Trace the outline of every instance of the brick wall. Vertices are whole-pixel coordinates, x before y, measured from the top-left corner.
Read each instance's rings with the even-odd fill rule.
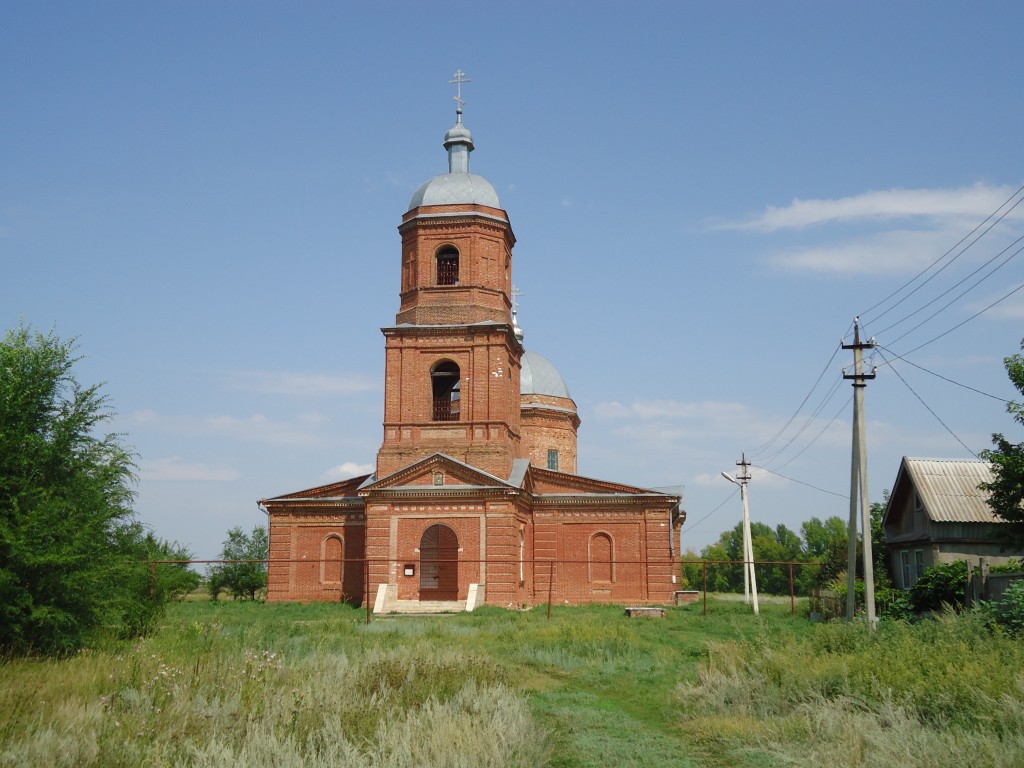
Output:
[[[363,565],[365,546],[365,520],[362,514],[331,514],[320,509],[294,509],[286,513],[270,511],[270,541],[267,601],[337,601],[348,600],[359,603],[363,599],[365,588]]]
[[[573,474],[577,473],[577,431],[580,421],[575,411],[575,403],[568,399],[530,394],[521,396],[520,427],[520,456],[529,459],[534,466],[548,469],[548,450],[558,450],[558,471]]]

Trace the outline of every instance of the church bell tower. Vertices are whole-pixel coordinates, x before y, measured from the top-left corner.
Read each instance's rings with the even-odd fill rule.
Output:
[[[508,477],[520,446],[520,360],[523,349],[515,334],[512,319],[512,249],[516,239],[493,186],[483,177],[469,172],[469,157],[474,148],[472,135],[462,122],[461,84],[468,82],[460,69],[451,82],[457,85],[457,122],[445,135],[444,146],[448,153],[448,172],[430,179],[416,191],[398,229],[402,239],[400,305],[394,326],[382,328],[386,341],[384,437],[377,459],[377,478],[383,478],[431,454],[440,452],[502,478]]]

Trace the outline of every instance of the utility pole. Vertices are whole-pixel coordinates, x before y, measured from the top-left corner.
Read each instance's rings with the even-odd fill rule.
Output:
[[[859,318],[854,318],[854,342],[850,344],[842,343],[842,348],[854,351],[854,374],[843,374],[844,380],[853,380],[854,396],[850,504],[848,528],[848,570],[846,620],[852,621],[855,610],[856,560],[858,501],[863,533],[863,568],[865,588],[865,606],[869,625],[874,627],[876,622],[874,597],[873,566],[867,460],[866,434],[864,411],[864,392],[867,381],[876,378],[875,368],[869,373],[864,373],[863,350],[874,348],[876,344],[874,338],[862,343],[860,336]]]
[[[744,601],[748,603],[753,599],[753,607],[755,615],[759,615],[759,610],[753,552],[747,491],[747,484],[751,478],[748,469],[750,463],[746,461],[744,452],[740,461],[735,462],[740,468],[740,472],[735,477],[725,472],[721,473],[723,477],[740,487],[743,510],[742,530],[743,534],[744,582]]]

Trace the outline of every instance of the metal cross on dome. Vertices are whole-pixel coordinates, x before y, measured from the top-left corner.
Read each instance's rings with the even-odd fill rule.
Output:
[[[526,294],[521,290],[513,284],[512,289],[512,311],[513,315],[517,314],[519,304],[518,303],[517,298]]]
[[[449,83],[457,85],[457,95],[453,97],[457,104],[457,114],[461,117],[462,111],[462,107],[465,102],[461,96],[461,92],[462,84],[471,82],[460,68],[454,73],[453,78]]]

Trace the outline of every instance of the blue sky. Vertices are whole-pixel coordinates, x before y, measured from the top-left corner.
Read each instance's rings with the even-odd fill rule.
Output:
[[[452,72],[467,71],[465,121],[477,143],[471,167],[494,183],[518,238],[513,264],[527,346],[557,363],[580,409],[580,474],[646,486],[686,485],[685,545],[699,550],[740,519],[739,495],[721,476],[746,451],[760,467],[749,486],[753,520],[797,529],[807,517],[848,514],[851,388],[839,379],[852,353],[833,354],[857,313],[884,348],[866,404],[872,500],[892,485],[901,455],[968,458],[998,431],[1023,439],[999,400],[1015,396],[1001,365],[1024,337],[1024,289],[949,332],[1024,282],[1024,259],[1012,244],[1024,233],[1024,204],[1012,210],[959,256],[958,242],[997,209],[1000,215],[1021,199],[1019,49],[1024,7],[1014,2],[784,3],[295,3],[187,2],[7,3],[0,8],[0,320],[79,337],[81,382],[105,381],[119,430],[139,455],[138,514],[159,536],[188,544],[198,558],[215,556],[228,528],[266,522],[255,501],[367,471],[382,440],[383,336],[398,308],[400,242],[396,228],[416,186],[447,168],[441,137],[454,121]],[[867,311],[938,259],[936,268],[887,303]],[[970,391],[895,359],[892,353],[992,397]],[[997,273],[966,290],[1009,256]]]

